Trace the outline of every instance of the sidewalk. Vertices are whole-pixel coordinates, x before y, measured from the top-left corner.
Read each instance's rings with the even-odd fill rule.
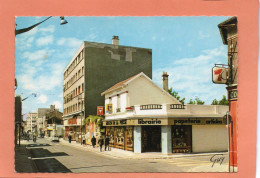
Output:
[[[207,153],[203,153],[195,154],[197,153],[187,154],[183,154],[185,153],[179,154],[169,154],[169,155],[156,152],[140,153],[135,153],[131,151],[128,151],[116,148],[111,148],[111,151],[104,151],[104,147],[102,150],[102,152],[100,152],[100,148],[96,146],[95,148],[89,145],[82,146],[80,143],[75,143],[77,142],[73,141],[70,143],[66,140],[60,139],[60,143],[65,145],[69,145],[75,147],[85,150],[93,152],[118,159],[169,159],[178,158],[189,157],[206,156],[220,154],[227,154],[227,152],[223,152]]]
[[[31,159],[30,153],[26,147],[28,144],[32,144],[34,142],[30,141],[21,140],[21,142],[20,146],[18,145],[15,146],[15,172],[22,173],[28,173],[37,172],[37,169],[34,163]]]

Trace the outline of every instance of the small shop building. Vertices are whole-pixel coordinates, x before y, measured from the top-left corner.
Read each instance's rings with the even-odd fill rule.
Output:
[[[168,93],[168,77],[167,73],[163,73],[163,85],[164,89],[155,84],[152,80],[143,73],[140,73],[134,76],[116,84],[101,94],[105,97],[105,119],[102,125],[106,127],[106,133],[109,137],[111,147],[132,151],[136,153],[151,152],[160,152],[165,154],[180,153],[194,153],[224,151],[228,151],[228,132],[226,127],[222,120],[222,118],[228,110],[228,106],[216,105],[184,105]]]

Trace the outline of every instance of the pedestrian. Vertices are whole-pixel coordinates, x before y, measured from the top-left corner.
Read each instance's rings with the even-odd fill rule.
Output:
[[[85,140],[85,136],[83,136],[83,142],[82,143],[84,147],[86,142]]]
[[[109,152],[109,139],[108,134],[105,138],[105,152],[107,148]]]
[[[98,141],[98,143],[100,147],[100,152],[102,152],[102,147],[104,143],[104,141],[101,135]]]
[[[69,143],[71,143],[71,134],[68,135]]]
[[[91,140],[91,141],[93,148],[95,148],[96,142],[96,138],[93,136]]]
[[[36,136],[37,135],[33,134],[33,142],[36,142]]]
[[[29,141],[30,137],[28,133],[27,136],[27,141]]]

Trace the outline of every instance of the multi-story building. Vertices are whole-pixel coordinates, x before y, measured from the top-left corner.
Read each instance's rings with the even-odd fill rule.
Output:
[[[136,74],[143,72],[152,79],[152,49],[124,46],[119,45],[119,40],[118,36],[114,36],[112,40],[112,44],[108,44],[84,41],[64,71],[63,92],[63,113],[65,132],[65,138],[71,131],[72,138],[77,140],[82,134],[83,120],[90,115],[97,115],[97,106],[104,106],[104,96],[100,95],[103,91],[116,83]]]
[[[63,123],[62,114],[59,110],[55,108],[55,105],[50,105],[50,108],[48,112],[47,111],[44,118],[45,132],[45,136],[49,137],[58,136],[62,136],[63,134]]]
[[[46,113],[50,111],[50,108],[38,108],[38,113],[37,126],[37,130],[38,136],[44,136],[45,128],[44,121],[45,123],[45,117]]]
[[[26,121],[26,131],[27,133],[36,134],[37,132],[37,119],[38,113],[28,113]]]

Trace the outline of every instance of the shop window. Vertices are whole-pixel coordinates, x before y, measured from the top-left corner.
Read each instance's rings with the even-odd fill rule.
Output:
[[[133,127],[126,127],[126,144],[127,148],[125,149],[129,150],[133,150]]]
[[[191,126],[187,125],[185,126],[172,126],[172,139],[173,149],[173,153],[184,153],[191,152]]]
[[[124,148],[124,128],[122,127],[117,127],[115,128],[116,134],[115,143],[117,148],[125,149]]]

